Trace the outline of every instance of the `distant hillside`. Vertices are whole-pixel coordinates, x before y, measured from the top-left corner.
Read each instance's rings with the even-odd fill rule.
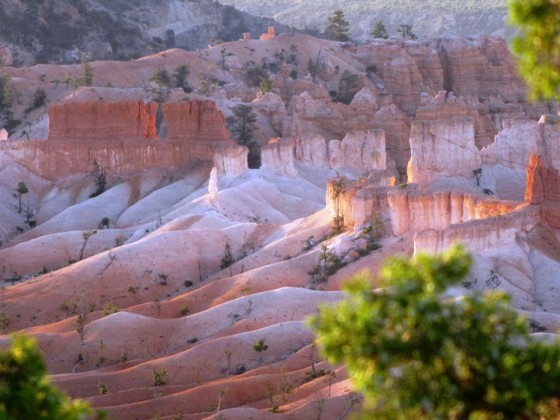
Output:
[[[383,20],[391,35],[397,35],[397,29],[402,23],[412,24],[414,33],[422,37],[451,36],[463,36],[487,34],[506,36],[512,31],[506,26],[506,0],[455,0],[427,1],[405,0],[401,1],[377,0],[366,1],[360,0],[281,0],[265,3],[255,0],[223,0],[223,4],[234,4],[239,10],[261,16],[271,17],[285,24],[302,28],[322,29],[328,16],[335,10],[341,9],[351,24],[353,39],[365,39],[376,21]]]
[[[94,59],[130,59],[176,46],[187,49],[205,48],[211,39],[217,38],[226,41],[240,39],[242,32],[251,32],[256,35],[265,31],[272,20],[253,16],[211,0],[174,0],[162,1],[140,0],[51,0],[47,2],[40,0],[0,0],[0,46],[9,46],[15,64],[76,62],[84,52]]]

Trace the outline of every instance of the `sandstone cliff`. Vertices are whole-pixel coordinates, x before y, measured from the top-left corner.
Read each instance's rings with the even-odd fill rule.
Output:
[[[48,179],[56,179],[78,173],[91,172],[93,160],[110,173],[118,175],[130,175],[149,168],[161,166],[175,167],[193,159],[212,161],[215,153],[226,145],[232,145],[223,114],[217,109],[214,101],[206,100],[163,104],[161,126],[165,126],[166,136],[159,138],[157,123],[158,105],[153,102],[147,104],[142,101],[112,102],[99,101],[91,102],[74,102],[49,106],[49,133],[47,141],[8,142],[6,150],[31,171]]]
[[[411,157],[408,169],[408,181],[425,187],[437,178],[442,176],[471,178],[474,170],[481,168],[481,160],[480,153],[475,143],[474,117],[471,112],[466,106],[459,104],[457,99],[452,97],[435,104],[431,104],[418,110],[416,119],[412,123],[410,142],[411,150]]]
[[[48,108],[49,128],[48,139],[58,141],[71,141],[78,144],[111,141],[157,139],[156,124],[157,103],[153,102],[146,104],[142,101],[132,101],[112,102],[96,101],[94,102],[84,102],[53,104]]]

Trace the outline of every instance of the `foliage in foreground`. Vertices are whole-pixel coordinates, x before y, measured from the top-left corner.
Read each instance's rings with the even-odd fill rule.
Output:
[[[35,339],[20,335],[13,336],[11,347],[7,350],[0,353],[0,419],[48,419],[67,420],[82,419],[92,412],[89,407],[84,401],[71,400],[54,386],[50,384],[46,376],[46,369],[42,358],[36,347]]]
[[[520,33],[512,40],[512,48],[518,60],[519,69],[531,89],[531,96],[535,99],[556,99],[560,91],[560,3],[556,0],[509,0],[510,23],[518,27]]]
[[[435,418],[477,419],[492,418],[522,419],[535,418],[556,418],[560,413],[557,402],[560,395],[560,346],[558,341],[550,344],[529,339],[527,321],[510,308],[508,297],[502,293],[473,293],[458,300],[442,294],[446,289],[461,282],[471,267],[471,258],[461,246],[456,245],[440,256],[419,255],[412,260],[402,258],[389,260],[380,273],[385,289],[372,292],[367,275],[357,276],[345,288],[349,296],[334,307],[322,306],[319,315],[310,319],[322,352],[333,363],[344,362],[355,385],[365,396],[364,414],[386,419]]]

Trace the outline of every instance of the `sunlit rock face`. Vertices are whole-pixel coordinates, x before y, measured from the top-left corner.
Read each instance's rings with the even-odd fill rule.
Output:
[[[164,103],[160,112],[156,102],[130,101],[107,102],[102,101],[56,104],[49,107],[49,134],[47,140],[10,144],[11,151],[22,164],[37,174],[49,179],[56,179],[78,173],[91,172],[94,161],[109,172],[119,175],[129,175],[148,168],[160,166],[176,166],[193,159],[212,160],[216,151],[232,145],[223,114],[217,110],[215,102],[210,100]],[[221,165],[227,172],[238,173],[243,164]]]

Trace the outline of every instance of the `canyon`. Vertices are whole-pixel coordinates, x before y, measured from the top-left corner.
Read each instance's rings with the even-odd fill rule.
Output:
[[[305,321],[322,304],[331,304],[342,299],[341,284],[353,275],[369,269],[377,288],[376,274],[387,256],[440,252],[459,240],[473,253],[474,267],[458,293],[501,288],[512,296],[511,305],[551,334],[560,327],[560,209],[560,136],[556,103],[530,103],[505,40],[496,37],[443,38],[424,41],[378,40],[346,45],[295,33],[281,33],[276,36],[225,43],[199,51],[172,49],[131,61],[92,61],[93,86],[73,86],[61,80],[81,78],[81,65],[42,65],[0,68],[17,94],[11,109],[19,123],[0,138],[0,324],[3,334],[21,332],[36,337],[53,382],[72,397],[82,398],[114,418],[202,419],[207,418],[344,418],[359,409],[360,400],[342,368],[322,360]],[[235,111],[242,104],[255,115],[253,138],[260,148],[260,168],[248,168],[248,147],[235,143]],[[163,97],[153,95],[152,75],[163,70],[172,75],[180,65],[188,65],[190,91],[169,84]],[[324,249],[337,255],[341,265],[326,279],[315,276]],[[46,104],[29,107],[38,88],[46,92]],[[272,84],[265,90],[250,77],[257,71]],[[24,182],[29,191],[18,194],[18,183]],[[1,335],[0,345],[7,346],[9,335]]]

